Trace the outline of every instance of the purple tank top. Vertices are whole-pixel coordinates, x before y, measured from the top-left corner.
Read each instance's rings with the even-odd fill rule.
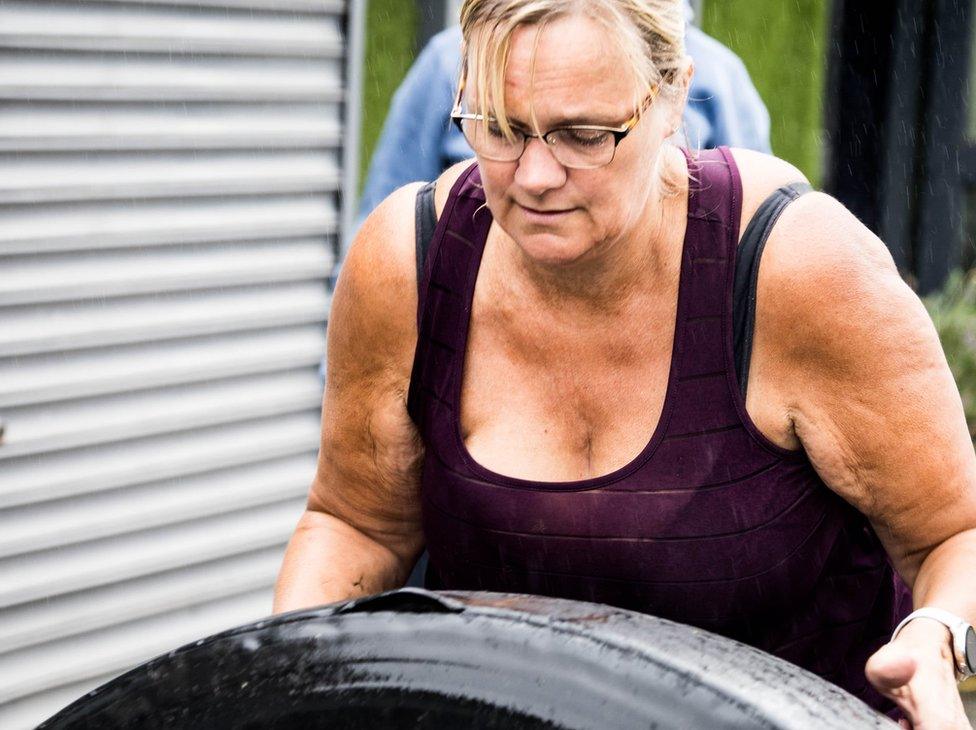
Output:
[[[423,521],[429,555],[427,583],[432,588],[520,592],[604,603],[688,623],[748,643],[816,673],[886,712],[893,706],[870,687],[863,674],[864,663],[912,606],[908,589],[894,573],[880,543],[863,516],[826,487],[803,452],[786,451],[767,440],[750,421],[735,377],[732,340],[732,287],[741,208],[741,182],[732,156],[724,147],[688,157],[691,175],[671,368],[661,419],[647,446],[631,462],[607,475],[573,482],[539,482],[499,475],[474,462],[462,440],[459,416],[461,378],[476,279],[491,221],[476,165],[458,178],[437,225],[420,283],[419,334],[407,405],[426,447],[421,486]]]

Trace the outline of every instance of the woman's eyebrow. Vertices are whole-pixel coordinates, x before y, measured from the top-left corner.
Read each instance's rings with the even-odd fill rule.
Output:
[[[539,125],[544,128],[553,129],[569,126],[584,126],[588,125],[614,127],[619,125],[619,121],[615,121],[601,120],[586,116],[576,116],[572,117],[565,117],[554,120],[548,125]],[[509,123],[513,126],[525,130],[531,130],[531,125],[513,117],[509,116]]]

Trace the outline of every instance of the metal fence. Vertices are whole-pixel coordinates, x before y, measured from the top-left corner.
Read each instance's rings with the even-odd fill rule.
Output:
[[[302,509],[318,446],[321,387],[318,372],[330,299],[327,283],[351,207],[356,165],[357,74],[362,8],[337,0],[25,0],[0,1],[0,345],[0,651],[0,728],[28,727],[113,674],[189,640],[270,613],[271,588],[285,542]]]

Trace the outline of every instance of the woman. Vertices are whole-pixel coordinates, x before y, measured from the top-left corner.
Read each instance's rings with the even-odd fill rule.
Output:
[[[897,706],[916,727],[967,727],[956,688],[949,630],[931,617],[912,620],[887,644],[895,625],[914,607],[936,607],[971,622],[976,616],[976,460],[954,384],[925,309],[899,277],[884,246],[829,196],[791,192],[778,207],[762,202],[782,186],[804,181],[797,169],[770,156],[722,149],[693,155],[668,143],[679,122],[693,66],[681,46],[681,3],[673,0],[467,0],[461,10],[466,59],[456,118],[477,153],[477,165],[453,167],[435,183],[436,231],[428,252],[417,251],[417,185],[394,192],[367,220],[347,259],[333,302],[320,460],[306,511],[290,543],[277,587],[276,610],[289,610],[391,589],[403,583],[425,542],[430,555],[429,583],[434,587],[532,592],[614,604],[690,623],[746,641],[819,673],[885,711]],[[736,264],[737,246],[758,208],[767,234],[758,275]],[[750,286],[755,298],[754,327],[732,303],[737,280]]]

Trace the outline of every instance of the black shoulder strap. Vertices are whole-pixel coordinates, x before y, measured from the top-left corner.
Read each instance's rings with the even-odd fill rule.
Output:
[[[425,263],[430,245],[437,224],[434,197],[436,181],[432,181],[422,186],[417,192],[415,208],[415,234],[417,277],[418,287],[422,281]]]
[[[743,398],[746,396],[755,324],[757,283],[761,256],[770,232],[784,209],[794,200],[812,189],[807,183],[794,183],[780,188],[770,195],[759,207],[749,223],[737,249],[732,309],[733,325],[733,343],[736,375]]]

